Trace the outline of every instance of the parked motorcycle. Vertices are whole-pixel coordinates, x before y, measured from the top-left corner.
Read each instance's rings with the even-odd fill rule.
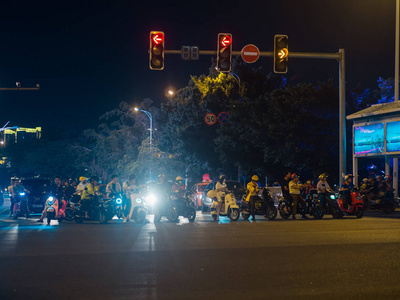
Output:
[[[233,192],[229,191],[229,193],[228,191],[223,199],[219,215],[222,216],[227,216],[233,221],[239,220],[238,219],[240,215],[240,209],[238,205],[237,204],[235,196]],[[218,216],[217,211],[217,207],[219,204],[215,195],[215,191],[214,190],[210,190],[207,195],[209,197],[213,199],[213,203],[211,207],[211,213],[213,220],[217,220]]]
[[[358,218],[360,218],[363,216],[364,208],[364,204],[361,195],[358,190],[354,189],[350,194],[350,198],[351,202],[350,205],[350,209],[347,205],[345,206],[343,199],[343,194],[340,194],[338,200],[338,204],[341,210],[347,215],[354,215]]]
[[[260,189],[260,196],[255,202],[255,214],[258,215],[262,215],[270,220],[274,220],[276,217],[278,212],[271,195],[267,187]],[[250,216],[250,204],[244,199],[246,199],[246,195],[244,195],[243,198],[241,208],[241,212],[243,219],[247,220]]]

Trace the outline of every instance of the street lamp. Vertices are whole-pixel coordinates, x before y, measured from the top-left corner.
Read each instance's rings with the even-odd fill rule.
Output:
[[[150,154],[151,154],[150,159],[151,161],[152,154],[152,133],[153,129],[152,124],[152,116],[150,112],[143,110],[140,109],[136,107],[133,109],[136,111],[140,111],[144,113],[149,117],[150,121]],[[151,162],[150,163],[150,181],[151,179]]]

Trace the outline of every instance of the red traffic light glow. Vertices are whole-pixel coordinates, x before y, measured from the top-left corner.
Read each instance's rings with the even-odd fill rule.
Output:
[[[161,44],[164,40],[164,34],[160,32],[158,33],[156,33],[152,35],[152,39],[153,43],[157,45]]]
[[[227,35],[226,35],[222,37],[220,42],[223,47],[227,47],[228,46],[232,43],[232,39],[231,36]]]

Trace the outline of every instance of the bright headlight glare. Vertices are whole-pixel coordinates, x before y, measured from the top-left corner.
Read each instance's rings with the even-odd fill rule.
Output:
[[[150,205],[154,204],[157,200],[156,196],[154,194],[150,194],[146,197],[146,200]]]
[[[330,198],[334,200],[335,199],[336,199],[334,195],[330,195]]]
[[[53,201],[54,199],[55,198],[51,196],[47,199],[50,201]]]
[[[18,194],[21,196],[25,196],[25,192],[22,192]]]

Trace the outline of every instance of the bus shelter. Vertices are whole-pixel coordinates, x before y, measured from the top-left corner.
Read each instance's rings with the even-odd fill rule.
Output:
[[[386,103],[373,105],[370,107],[347,116],[347,120],[353,120],[352,130],[353,142],[353,149],[352,153],[353,159],[353,165],[354,183],[357,187],[359,181],[358,174],[358,160],[372,157],[377,158],[381,158],[385,160],[385,174],[391,174],[393,179],[393,186],[395,190],[396,198],[398,193],[398,159],[400,156],[400,101]],[[393,170],[390,170],[390,163],[393,158]]]

